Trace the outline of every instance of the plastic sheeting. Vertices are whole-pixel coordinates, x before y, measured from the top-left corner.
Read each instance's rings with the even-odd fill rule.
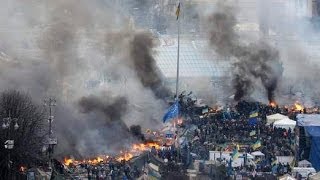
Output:
[[[276,114],[275,114],[267,116],[267,123],[268,125],[280,120],[288,118],[289,117],[278,113]]]
[[[320,115],[318,114],[298,114],[297,117],[298,121],[297,119],[298,126],[316,126],[320,127]]]
[[[318,171],[320,170],[320,135],[320,126],[308,126],[305,128],[307,131],[307,132],[311,137],[311,143],[310,158],[310,162],[311,162],[313,167]]]
[[[309,158],[310,156],[310,161],[315,169],[318,171],[320,170],[320,137],[312,136],[311,139],[311,147],[310,154]]]
[[[311,145],[310,154],[309,158],[311,163],[314,168],[318,171],[320,170],[320,135],[320,126],[307,126],[305,128],[308,134],[311,138]]]
[[[298,121],[298,125],[300,126],[304,126],[307,134],[310,136],[311,140],[311,144],[310,157],[309,155],[310,161],[315,169],[318,171],[320,170],[320,115],[316,114],[308,115],[303,114],[299,114],[298,116],[297,114]]]
[[[276,127],[283,128],[288,130],[290,127],[292,131],[296,125],[296,121],[294,121],[288,118],[286,118],[275,122],[274,122],[273,126]]]

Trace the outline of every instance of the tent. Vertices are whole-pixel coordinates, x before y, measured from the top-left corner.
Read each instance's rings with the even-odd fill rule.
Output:
[[[278,113],[275,114],[267,116],[267,124],[271,124],[275,122],[276,121],[278,121],[289,117]]]
[[[312,165],[309,161],[305,160],[300,161],[298,163],[298,167],[312,167]]]
[[[266,156],[260,151],[254,151],[256,152],[252,152],[251,155],[254,156]]]
[[[311,143],[311,147],[310,152],[309,159],[315,169],[319,171],[320,169],[320,123],[320,114],[298,114],[297,117],[297,125],[300,126],[304,127],[306,132],[308,136],[310,136]]]
[[[254,159],[254,158],[251,154],[247,153],[247,159]],[[243,154],[238,157],[240,158],[244,158],[245,154]]]
[[[297,120],[298,126],[305,126],[303,127],[310,126],[320,126],[320,115],[318,114],[298,114],[297,116],[298,122]]]
[[[290,127],[292,131],[296,125],[296,121],[294,121],[288,118],[286,118],[275,122],[274,122],[273,126],[275,127],[287,129],[287,131]]]

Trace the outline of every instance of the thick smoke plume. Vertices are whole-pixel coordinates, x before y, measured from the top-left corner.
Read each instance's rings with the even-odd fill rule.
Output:
[[[104,119],[106,123],[108,122],[117,121],[121,121],[122,115],[124,115],[127,111],[128,106],[128,102],[126,98],[124,97],[117,97],[113,99],[109,97],[103,97],[103,98],[96,96],[91,95],[91,96],[86,97],[82,97],[79,102],[79,105],[82,113],[87,113],[94,112],[101,113],[104,115]]]
[[[150,33],[138,33],[134,35],[134,36],[130,46],[130,55],[132,59],[134,67],[135,70],[143,86],[144,86],[151,89],[155,95],[157,97],[161,99],[168,97],[170,95],[170,91],[164,86],[164,82],[161,80],[163,79],[160,75],[159,71],[157,68],[155,60],[153,57],[154,40]]]
[[[168,92],[164,90],[160,76],[155,67],[152,49],[155,45],[150,35],[145,35],[128,26],[130,18],[128,14],[118,12],[121,3],[108,1],[61,0],[36,2],[28,0],[24,1],[12,0],[9,8],[6,6],[0,7],[1,12],[9,12],[0,15],[0,24],[9,29],[0,33],[0,71],[1,75],[0,80],[1,90],[8,88],[23,90],[29,92],[34,100],[41,103],[46,96],[54,96],[57,100],[55,111],[54,132],[59,141],[55,152],[58,157],[69,155],[87,156],[100,154],[118,153],[120,149],[139,139],[130,134],[128,126],[138,124],[143,128],[159,125],[165,103],[162,99]],[[113,41],[106,41],[106,36]],[[139,49],[146,52],[139,54]],[[129,7],[120,7],[124,9]]]
[[[217,53],[223,56],[235,58],[236,62],[234,63],[233,86],[235,90],[235,94],[234,99],[237,101],[250,94],[254,87],[254,82],[256,79],[260,79],[267,92],[267,97],[270,102],[274,100],[274,93],[277,87],[279,78],[281,78],[283,70],[280,60],[279,53],[276,49],[272,47],[263,39],[257,42],[246,44],[240,41],[240,38],[234,29],[237,22],[235,15],[235,8],[232,6],[220,1],[215,12],[208,18],[209,27],[210,43]]]

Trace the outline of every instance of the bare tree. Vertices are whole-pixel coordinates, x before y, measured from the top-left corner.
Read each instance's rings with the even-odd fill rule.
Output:
[[[15,129],[15,122],[11,123],[8,128],[1,128],[0,131],[0,176],[5,177],[8,170],[9,164],[10,164],[10,169],[14,171],[18,170],[20,166],[31,166],[37,164],[41,161],[41,149],[43,145],[44,141],[45,134],[44,127],[45,123],[44,112],[42,107],[36,105],[28,94],[14,90],[8,90],[0,93],[0,118],[1,126],[4,122],[4,118],[10,117],[13,118],[17,118],[18,129]],[[13,149],[6,149],[4,146],[4,142],[9,139],[14,140],[14,145]],[[12,163],[8,162],[9,158]],[[10,158],[8,155],[10,152]]]

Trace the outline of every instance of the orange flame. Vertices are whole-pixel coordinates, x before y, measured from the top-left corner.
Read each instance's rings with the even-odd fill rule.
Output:
[[[67,166],[71,165],[72,163],[73,165],[74,160],[70,158],[64,158],[64,160],[63,164]]]
[[[145,151],[149,150],[153,148],[158,149],[160,149],[160,145],[158,143],[154,142],[146,142],[148,143],[143,143],[133,144],[131,148],[125,152],[121,151],[120,152],[119,156],[117,156],[116,160],[120,162],[123,160],[128,161],[134,157],[136,155],[140,154]],[[64,160],[63,164],[67,166],[74,165],[78,165],[82,163],[86,163],[92,165],[96,165],[102,162],[110,160],[109,158],[111,158],[108,156],[97,156],[96,158],[87,160],[83,160],[79,161],[69,158],[64,158]]]
[[[303,105],[297,101],[298,102],[295,102],[294,106],[294,110],[299,111],[303,111],[304,109]]]
[[[21,172],[24,172],[28,169],[26,167],[22,166],[19,168],[20,173]]]
[[[149,142],[144,144],[143,143],[137,144],[133,144],[132,147],[132,151],[137,152],[135,151],[140,151],[140,152],[144,151],[149,150],[154,147],[156,149],[160,149],[160,145],[156,144],[158,143],[153,142]]]
[[[276,107],[277,105],[278,104],[274,101],[272,101],[268,104],[272,107]]]
[[[99,156],[93,159],[85,160],[76,160],[69,158],[64,158],[64,160],[63,164],[67,166],[74,165],[78,165],[82,163],[86,163],[92,165],[96,165],[100,163],[106,161],[104,160],[109,159],[109,156],[105,155],[107,156],[101,157],[103,156],[99,157]]]
[[[129,153],[123,153],[122,155],[115,159],[119,162],[120,162],[124,160],[124,161],[128,161],[133,158],[133,154]]]

